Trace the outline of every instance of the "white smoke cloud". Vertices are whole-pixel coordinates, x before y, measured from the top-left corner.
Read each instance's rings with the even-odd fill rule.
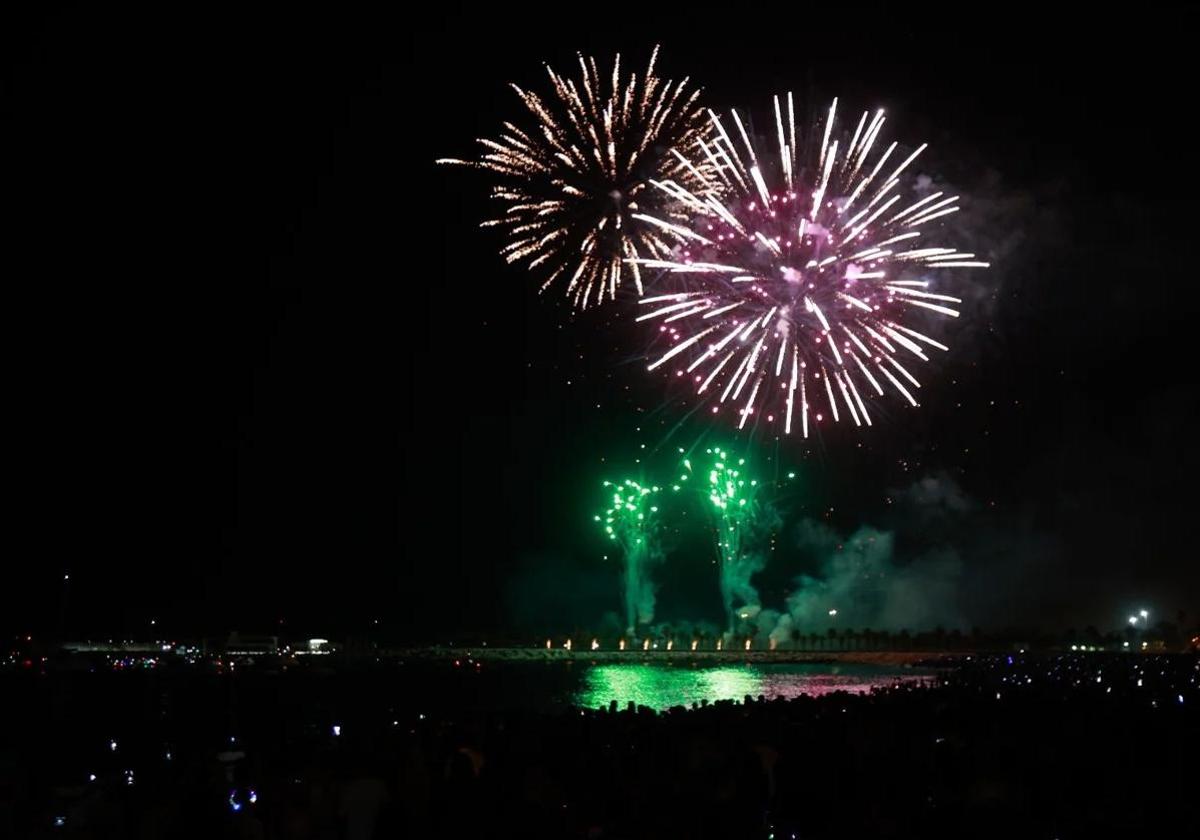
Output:
[[[820,521],[804,519],[795,526],[795,545],[813,564],[814,572],[796,577],[794,590],[786,597],[786,610],[768,625],[762,621],[763,610],[756,624],[763,641],[787,642],[794,633],[824,632],[831,627],[884,630],[926,630],[938,626],[961,629],[967,625],[962,612],[963,565],[958,548],[940,544],[912,556],[897,556],[895,533],[864,524],[846,536]],[[909,522],[921,525],[935,519],[964,520],[980,508],[949,475],[936,472],[890,494]],[[829,611],[837,610],[835,620]]]
[[[900,501],[909,503],[925,515],[962,514],[974,510],[977,506],[963,491],[956,481],[944,473],[937,473],[922,478],[908,487],[893,492],[892,496]]]

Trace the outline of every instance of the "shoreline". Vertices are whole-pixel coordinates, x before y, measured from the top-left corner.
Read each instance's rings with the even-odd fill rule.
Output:
[[[424,661],[467,660],[489,662],[541,662],[605,664],[623,663],[628,664],[754,663],[759,664],[861,664],[905,666],[949,660],[975,655],[976,651],[807,651],[731,650],[727,651],[655,650],[569,650],[557,648],[428,647],[394,651],[389,654],[407,660]]]

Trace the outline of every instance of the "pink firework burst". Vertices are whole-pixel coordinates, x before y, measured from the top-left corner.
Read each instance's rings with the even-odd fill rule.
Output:
[[[662,273],[653,295],[641,298],[638,321],[656,325],[656,350],[648,370],[669,369],[673,379],[686,378],[700,397],[733,406],[741,429],[754,414],[808,436],[810,421],[847,416],[858,426],[871,425],[870,402],[892,390],[916,407],[919,382],[910,369],[948,347],[906,324],[915,311],[957,317],[960,299],[936,290],[944,271],[988,266],[973,254],[925,242],[932,222],[958,210],[958,197],[911,188],[904,173],[927,146],[903,154],[895,141],[884,148],[878,138],[885,120],[883,112],[863,113],[851,135],[836,135],[836,99],[803,158],[798,159],[792,95],[786,95],[786,115],[778,96],[773,100],[778,149],[766,167],[736,111],[731,124],[742,142],[734,143],[719,116],[710,111],[712,141],[701,141],[692,157],[674,153],[705,189],[699,193],[673,181],[654,181],[654,187],[689,209],[686,222],[646,214],[637,216],[674,243],[668,258],[637,258],[629,261]]]

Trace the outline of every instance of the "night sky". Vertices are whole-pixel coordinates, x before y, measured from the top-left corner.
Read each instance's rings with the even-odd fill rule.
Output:
[[[797,470],[762,597],[780,602],[794,575],[813,567],[796,529],[810,519],[841,535],[865,525],[894,533],[898,565],[939,550],[960,563],[955,610],[966,626],[1116,627],[1129,610],[1147,605],[1163,618],[1200,609],[1200,570],[1192,543],[1198,461],[1195,356],[1194,182],[1186,79],[1192,54],[1181,20],[1048,21],[992,9],[977,22],[911,12],[708,18],[597,7],[577,23],[562,14],[478,12],[448,2],[416,19],[325,19],[290,9],[148,16],[94,9],[6,23],[2,89],[9,394],[12,532],[0,630],[147,635],[151,618],[177,635],[277,628],[298,634],[378,632],[411,639],[477,638],[589,625],[618,603],[616,573],[591,522],[599,481],[629,467],[671,466],[674,446],[736,441],[733,429],[686,417],[685,400],[642,370],[635,329],[614,311],[579,317],[498,255],[499,234],[476,227],[489,210],[484,175],[433,165],[438,156],[465,156],[521,108],[505,82],[541,86],[543,60],[570,72],[578,49],[606,62],[618,50],[640,70],[657,42],[662,76],[692,76],[712,108],[766,111],[772,94],[790,89],[814,110],[838,95],[850,111],[886,107],[892,138],[932,143],[928,168],[963,193],[972,248],[994,264],[971,279],[965,316],[946,330],[955,352],[925,374],[920,410],[890,400],[886,419],[865,435],[844,424],[813,439],[747,443],[764,468]],[[718,618],[708,549],[683,536],[662,571],[662,618]]]

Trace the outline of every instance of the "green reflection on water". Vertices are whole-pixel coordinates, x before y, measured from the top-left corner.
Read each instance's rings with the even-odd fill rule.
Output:
[[[865,692],[874,687],[923,678],[916,670],[900,675],[893,669],[855,664],[736,665],[700,668],[678,667],[648,664],[608,664],[590,666],[583,675],[583,684],[572,699],[577,706],[592,708],[606,706],[614,699],[622,708],[629,702],[661,710],[679,705],[690,705],[705,699],[712,703],[721,700],[741,701],[746,695],[767,697],[771,699],[823,695],[834,691]]]
[[[616,700],[622,707],[628,702],[659,709],[682,704],[688,705],[699,700],[741,699],[747,694],[757,694],[761,685],[760,675],[747,666],[698,669],[659,667],[648,665],[598,665],[589,669],[576,699],[577,705],[595,708]]]
[[[762,680],[759,672],[750,666],[726,667],[706,670],[699,672],[704,690],[703,697],[707,697],[710,701],[729,699],[741,700],[747,695],[759,695],[762,685]]]

